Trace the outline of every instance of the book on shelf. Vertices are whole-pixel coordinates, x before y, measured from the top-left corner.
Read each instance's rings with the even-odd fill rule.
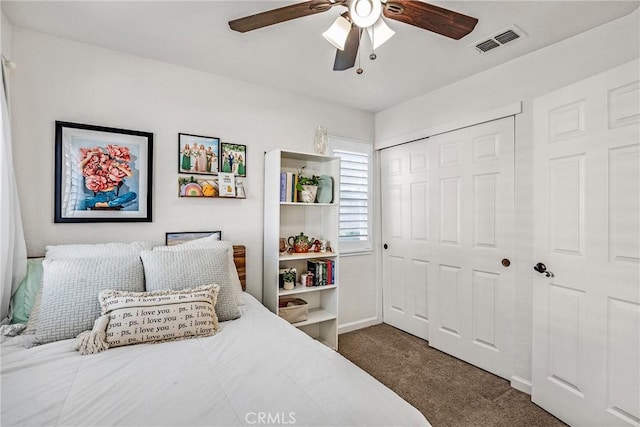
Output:
[[[294,173],[288,172],[286,174],[286,185],[285,198],[285,202],[292,202],[292,194],[291,190],[293,183],[293,177]]]
[[[287,178],[286,173],[282,172],[280,174],[280,201],[285,203],[286,199],[286,180]]]
[[[236,190],[235,177],[233,173],[228,173],[218,172],[218,177],[219,197],[236,197]]]
[[[280,202],[298,202],[298,196],[296,188],[298,183],[298,175],[292,172],[280,172]]]
[[[322,286],[333,285],[335,282],[335,261],[331,259],[321,259],[317,260],[307,260],[307,272],[313,274],[313,286]]]
[[[292,192],[292,200],[293,202],[297,202],[298,196],[297,188],[298,182],[298,176],[299,175],[295,174],[293,176],[293,185],[291,190]]]
[[[335,283],[334,278],[335,280],[335,272],[334,274],[335,266],[335,261],[330,259],[323,259],[319,261],[321,261],[325,263],[327,270],[326,276],[327,278],[327,284],[331,285]]]

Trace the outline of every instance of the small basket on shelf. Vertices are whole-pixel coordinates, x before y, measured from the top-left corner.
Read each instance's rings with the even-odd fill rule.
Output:
[[[285,319],[290,323],[295,323],[304,321],[308,319],[308,303],[304,300],[300,298],[279,298],[279,308],[278,312],[279,316]]]

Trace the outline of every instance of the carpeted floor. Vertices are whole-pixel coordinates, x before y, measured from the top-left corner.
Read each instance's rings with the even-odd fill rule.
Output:
[[[340,335],[339,340],[339,352],[383,383],[423,413],[433,426],[533,426],[548,427],[564,426],[566,425],[530,401],[530,396],[510,387],[509,382],[460,360],[429,347],[427,342],[388,325],[382,324]]]

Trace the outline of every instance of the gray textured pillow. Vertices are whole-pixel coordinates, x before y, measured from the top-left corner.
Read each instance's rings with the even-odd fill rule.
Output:
[[[41,307],[42,297],[42,286],[41,286],[35,297],[33,305],[30,314],[26,329],[23,332],[24,335],[32,335],[36,333],[38,323],[39,319],[39,315]]]
[[[144,292],[144,272],[140,257],[128,256],[126,257],[59,259],[43,261],[43,277],[42,298],[35,340],[40,344],[76,337],[80,332],[91,329],[96,318],[100,317],[100,307],[98,299],[99,292],[106,289]]]
[[[92,244],[79,244],[49,245],[45,247],[45,257],[50,260],[57,259],[84,258],[96,258],[132,256],[137,257],[142,250],[151,250],[152,244],[148,242],[134,242],[128,243],[114,242],[116,243]]]
[[[186,249],[178,251],[142,251],[141,256],[143,262],[147,291],[156,291],[166,289],[178,290],[212,284],[218,284],[220,288],[215,308],[219,321],[233,320],[241,316],[236,302],[229,276],[228,261],[228,250],[223,248],[210,249]]]
[[[244,293],[237,271],[234,260],[233,245],[231,242],[218,240],[216,234],[208,237],[198,239],[172,246],[162,246],[154,247],[153,250],[162,251],[179,251],[187,249],[209,249],[222,248],[228,250],[229,276],[237,305],[245,305]]]

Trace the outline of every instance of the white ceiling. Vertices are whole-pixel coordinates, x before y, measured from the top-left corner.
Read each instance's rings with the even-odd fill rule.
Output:
[[[294,3],[277,1],[1,1],[1,8],[13,25],[27,28],[90,44],[327,100],[368,111],[376,112],[577,34],[630,13],[640,5],[639,1],[437,1],[431,3],[478,18],[479,23],[471,34],[457,41],[396,21],[386,20],[397,34],[377,51],[377,60],[369,61],[369,40],[364,36],[362,55],[363,75],[356,75],[355,68],[340,72],[332,71],[335,49],[320,35],[344,9],[336,6],[330,11],[241,34],[229,29],[227,21]],[[488,53],[480,54],[470,45],[515,24],[528,35]]]

